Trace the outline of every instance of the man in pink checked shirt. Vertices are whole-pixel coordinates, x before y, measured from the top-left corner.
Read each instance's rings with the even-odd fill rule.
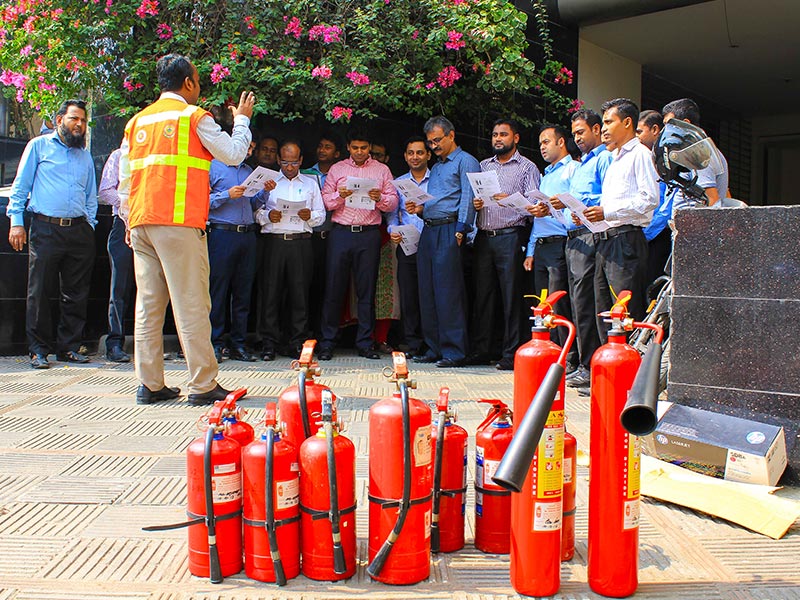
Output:
[[[328,238],[326,290],[321,322],[320,360],[330,360],[333,355],[334,343],[338,330],[343,300],[352,274],[356,292],[358,325],[356,344],[359,356],[376,360],[381,356],[374,347],[372,338],[375,319],[374,303],[379,261],[381,212],[389,212],[396,208],[398,200],[397,194],[391,182],[393,178],[387,166],[371,158],[371,140],[369,134],[363,131],[352,130],[347,137],[347,147],[350,157],[335,164],[329,170],[322,192],[323,201],[327,210],[332,210],[333,227]],[[368,191],[369,205],[355,206],[353,182],[350,178],[366,179],[375,181],[375,186]]]

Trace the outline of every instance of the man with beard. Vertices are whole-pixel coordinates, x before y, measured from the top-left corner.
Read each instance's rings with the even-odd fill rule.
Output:
[[[522,248],[527,240],[529,219],[515,210],[502,207],[491,201],[475,197],[473,204],[477,212],[477,231],[473,254],[474,294],[475,302],[471,342],[472,352],[467,360],[467,364],[485,364],[488,360],[498,286],[502,306],[504,327],[501,360],[495,365],[498,370],[512,370],[516,350],[522,341],[522,267],[523,259]],[[502,118],[494,123],[492,134],[492,149],[494,156],[481,162],[481,171],[496,171],[502,192],[494,197],[495,201],[517,192],[523,194],[538,188],[541,175],[537,166],[519,153],[517,147],[520,139],[519,126],[514,120]]]
[[[48,353],[53,348],[59,361],[85,363],[90,360],[78,351],[85,323],[91,276],[95,253],[94,240],[97,206],[95,171],[91,154],[85,148],[87,117],[85,101],[66,100],[56,114],[56,129],[53,133],[35,138],[26,145],[12,188],[7,211],[10,221],[9,242],[14,251],[21,251],[26,243],[26,233],[23,222],[25,210],[31,214],[28,285],[26,316],[26,327],[32,368],[43,369],[49,368]],[[49,299],[55,286],[59,286],[60,316],[55,344],[51,344],[52,336]]]

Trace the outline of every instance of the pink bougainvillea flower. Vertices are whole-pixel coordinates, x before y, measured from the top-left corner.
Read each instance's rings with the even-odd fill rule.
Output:
[[[164,23],[160,23],[156,29],[156,33],[159,38],[163,40],[170,40],[173,36],[173,30],[168,24]]]
[[[463,40],[463,34],[455,31],[448,31],[448,40],[445,44],[445,49],[457,50],[465,46],[466,44]]]
[[[29,56],[32,50],[32,45],[28,44],[20,50],[20,55],[23,56]]]
[[[323,79],[329,79],[332,74],[332,69],[325,65],[321,65],[313,68],[311,73],[312,77],[315,77]]]
[[[158,15],[159,11],[159,4],[158,0],[142,0],[141,5],[137,8],[136,13],[137,16],[143,19],[149,16],[154,16]]]
[[[341,41],[341,36],[343,32],[341,28],[337,26],[329,26],[320,24],[309,28],[308,38],[313,41],[317,40],[327,44]]]
[[[457,80],[461,78],[461,73],[453,66],[447,66],[438,73],[437,78],[437,83],[443,88],[451,87]]]
[[[291,35],[299,40],[302,35],[303,30],[298,17],[293,17],[289,20],[285,15],[284,20],[287,24],[283,34],[287,35]]]
[[[571,107],[567,109],[568,114],[569,113],[574,113],[580,111],[585,105],[584,101],[578,99],[574,99],[572,103]]]
[[[353,113],[353,109],[340,106],[335,106],[331,111],[331,116],[334,121],[343,120],[349,121],[352,117]]]
[[[212,83],[217,84],[230,75],[230,71],[229,68],[219,63],[217,63],[212,66],[212,71],[210,77]]]
[[[269,51],[268,49],[260,47],[254,44],[252,47],[251,54],[255,57],[261,59],[265,58]]]
[[[351,71],[346,74],[346,77],[351,80],[354,86],[360,86],[367,85],[371,82],[367,75],[360,73],[356,71]]]

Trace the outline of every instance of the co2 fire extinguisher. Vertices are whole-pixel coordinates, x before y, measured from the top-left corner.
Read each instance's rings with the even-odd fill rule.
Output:
[[[566,356],[575,336],[575,328],[572,323],[553,313],[552,307],[566,294],[562,290],[543,298],[534,310],[532,340],[519,348],[515,357],[514,382],[514,413],[517,417],[514,437],[493,479],[499,485],[519,493],[512,494],[511,527],[511,584],[518,593],[533,596],[548,596],[556,593],[560,586],[563,469],[565,368]],[[549,330],[558,326],[568,327],[568,334],[565,346],[561,348],[550,340]]]
[[[318,419],[322,409],[322,391],[330,389],[316,382],[313,377],[321,375],[321,371],[318,365],[314,360],[314,351],[316,344],[316,340],[307,340],[303,345],[300,358],[292,363],[293,367],[297,372],[297,383],[287,388],[279,395],[278,404],[278,410],[281,421],[284,439],[288,440],[299,449],[305,439],[317,433],[320,427]]]
[[[300,500],[302,515],[302,571],[305,576],[315,580],[335,581],[352,577],[356,572],[355,473],[355,446],[349,439],[339,433],[339,426],[334,423],[334,398],[331,390],[323,390],[321,395],[322,403],[322,428],[313,436],[306,439],[301,446],[299,455],[301,475]]]
[[[244,480],[243,491],[244,552],[245,574],[252,579],[284,585],[300,573],[300,522],[299,499],[299,471],[297,451],[293,444],[282,438],[277,423],[276,404],[269,401],[266,405],[265,430],[260,440],[251,442],[242,452]]]
[[[483,422],[477,427],[475,443],[476,449],[475,490],[475,547],[479,550],[487,553],[506,554],[510,553],[511,492],[494,483],[492,479],[512,439],[512,412],[505,403],[499,400],[480,399],[480,403],[488,403],[492,406]]]
[[[636,322],[628,316],[627,307],[632,292],[625,290],[620,293],[615,304],[608,313],[601,313],[612,323],[607,342],[596,351],[591,360],[591,388],[589,496],[588,579],[591,590],[608,597],[628,597],[638,588],[638,558],[639,506],[641,462],[639,438],[628,431],[640,434],[648,433],[655,428],[661,343],[664,331],[657,325]],[[656,331],[654,346],[649,346],[644,362],[637,351],[625,342],[627,333],[635,328],[648,328]]]
[[[225,425],[225,435],[229,438],[233,439],[239,443],[243,449],[254,440],[254,429],[250,424],[242,420],[246,412],[243,408],[237,405],[237,402],[246,395],[246,390],[242,389],[238,389],[229,393],[223,402],[223,421]]]
[[[432,474],[431,410],[425,403],[409,397],[408,390],[415,384],[410,380],[405,355],[396,351],[393,355],[393,369],[390,380],[396,383],[398,390],[392,397],[375,403],[370,409],[369,422],[369,552],[370,562],[366,572],[375,580],[390,584],[412,584],[426,579],[430,573],[430,553]]]
[[[449,388],[442,387],[436,404],[438,414],[436,423],[431,430],[434,466],[432,517],[431,530],[431,552],[454,552],[464,547],[464,538],[466,495],[466,468],[468,435],[465,429],[455,423],[456,417],[455,412],[448,409],[449,397]]]

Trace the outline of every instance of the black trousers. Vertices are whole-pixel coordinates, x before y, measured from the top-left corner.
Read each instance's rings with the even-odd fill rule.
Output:
[[[310,334],[317,339],[321,339],[321,316],[325,293],[326,276],[327,246],[329,231],[313,233],[311,240],[313,255],[313,272],[311,280],[309,303],[309,324]]]
[[[615,296],[625,289],[633,293],[627,306],[630,316],[640,321],[645,315],[645,281],[648,253],[647,242],[640,227],[605,240],[596,238],[595,305],[597,314],[610,310],[615,302]],[[597,321],[598,332],[602,343],[606,344],[609,327],[608,323],[603,322],[603,318],[598,316]]]
[[[576,337],[578,347],[579,363],[588,370],[594,353],[600,345],[595,305],[594,279],[596,264],[596,250],[592,233],[588,231],[567,241],[565,249],[565,253],[568,272],[569,292],[570,303],[574,322],[577,330]]]
[[[671,229],[665,226],[665,229],[654,238],[648,242],[648,251],[647,270],[645,280],[645,285],[648,286],[656,279],[665,273],[666,264],[672,250],[672,242]]]
[[[29,259],[26,322],[26,332],[31,353],[47,354],[51,351],[62,352],[78,350],[85,325],[91,278],[95,254],[94,230],[84,219],[71,226],[62,226],[35,219],[31,223],[29,234]],[[54,343],[52,336],[52,325],[49,298],[58,295],[60,314]]]
[[[106,340],[106,350],[115,347],[123,348],[125,339],[124,326],[125,316],[129,313],[134,301],[135,281],[133,262],[133,251],[125,241],[125,224],[119,217],[115,215],[107,243],[107,247],[111,270],[111,278],[108,315],[109,331]]]
[[[211,341],[215,348],[221,348],[224,344],[226,314],[230,309],[230,335],[232,348],[244,347],[251,303],[252,289],[255,276],[257,245],[255,232],[243,233],[219,229],[211,229],[208,233],[208,248],[210,272],[210,288],[211,306],[210,319],[212,328]]]
[[[417,263],[417,253],[407,256],[399,245],[396,250],[397,264],[397,275],[400,298],[401,317],[405,342],[412,351],[419,351],[423,343],[421,325]]]
[[[474,308],[472,322],[471,353],[485,355],[490,354],[491,339],[498,302],[499,289],[499,305],[502,310],[504,327],[502,346],[502,356],[513,360],[516,350],[522,342],[523,320],[523,292],[522,287],[524,254],[522,250],[525,227],[519,227],[515,232],[491,237],[480,231],[476,235],[473,252],[473,264]]]
[[[314,258],[311,238],[306,239],[286,240],[280,234],[268,234],[266,243],[267,251],[263,274],[268,284],[264,290],[264,303],[261,321],[264,325],[263,350],[275,350],[281,339],[282,324],[288,325],[288,342],[290,348],[302,345],[309,336],[309,295],[313,274]]]
[[[546,289],[548,294],[558,291],[569,291],[568,274],[565,252],[566,240],[536,244],[534,256],[533,271],[536,294],[541,294],[542,290]],[[573,322],[570,300],[566,297],[555,304],[554,309],[555,313]],[[551,331],[551,340],[563,347],[567,340],[567,328],[557,327]],[[574,341],[568,352],[567,362],[577,365],[578,359],[577,345]]]
[[[320,348],[332,349],[340,323],[342,307],[349,285],[351,271],[353,278],[357,299],[357,314],[358,324],[356,338],[356,345],[359,350],[366,350],[372,346],[375,317],[375,296],[379,265],[381,234],[377,227],[359,232],[351,232],[347,227],[334,226],[328,235],[325,302],[323,307],[321,327],[322,337]]]

